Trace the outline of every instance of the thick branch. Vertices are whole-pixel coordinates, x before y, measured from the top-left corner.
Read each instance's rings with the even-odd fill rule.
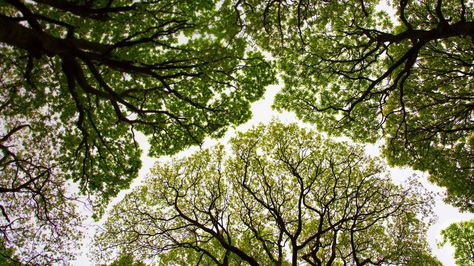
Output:
[[[380,33],[376,38],[377,41],[382,42],[386,42],[397,43],[406,40],[418,40],[425,43],[433,40],[444,39],[452,37],[461,36],[469,36],[474,37],[474,22],[460,21],[450,25],[446,24],[440,24],[437,28],[430,30],[407,30],[401,33],[396,35],[385,33]]]
[[[109,17],[109,13],[114,13],[130,11],[136,9],[136,3],[129,6],[112,7],[108,6],[101,8],[92,8],[86,5],[77,5],[72,3],[68,1],[60,0],[34,0],[35,2],[45,4],[58,9],[69,12],[75,15],[82,17],[86,17],[99,20],[107,20]]]

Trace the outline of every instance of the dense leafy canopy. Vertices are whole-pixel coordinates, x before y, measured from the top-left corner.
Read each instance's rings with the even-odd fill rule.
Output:
[[[274,1],[238,0],[240,10],[247,23],[248,30],[259,44],[281,60],[279,65],[285,84],[283,91],[276,98],[275,107],[294,111],[301,118],[332,134],[346,134],[359,141],[377,141],[382,135],[385,139],[384,154],[392,165],[407,165],[430,173],[432,181],[448,189],[447,200],[464,210],[474,211],[474,48],[474,2],[461,0],[386,1],[396,12],[396,24],[387,13],[377,8],[378,0],[314,1],[304,0],[292,1],[278,0]]]
[[[95,237],[99,256],[113,256],[118,249],[141,259],[153,260],[163,265],[300,265],[305,262],[311,265],[353,265],[381,264],[394,265],[439,265],[438,261],[430,256],[425,238],[427,226],[424,221],[430,207],[430,197],[414,184],[403,187],[392,184],[380,162],[365,156],[361,147],[324,140],[317,132],[300,129],[294,124],[288,126],[274,122],[267,126],[259,126],[232,139],[232,151],[228,152],[221,146],[201,151],[189,157],[157,165],[145,185],[135,190],[113,208],[103,230]]]
[[[384,155],[392,165],[407,165],[429,172],[433,181],[448,189],[448,201],[464,210],[474,211],[474,48],[474,2],[459,0],[389,1],[399,17],[396,26],[386,13],[377,10],[378,1],[242,0],[234,1],[148,0],[144,1],[122,0],[0,0],[0,216],[1,252],[16,260],[15,249],[20,255],[15,263],[36,264],[68,263],[81,236],[76,191],[90,195],[96,205],[96,214],[101,215],[105,204],[136,177],[141,164],[141,151],[135,138],[138,130],[150,139],[150,156],[173,154],[193,144],[200,144],[206,136],[219,137],[225,130],[250,118],[249,104],[262,96],[266,86],[274,81],[275,70],[249,42],[255,42],[278,59],[285,86],[274,102],[277,108],[295,111],[299,117],[334,135],[346,134],[358,141],[373,141],[385,137]],[[390,183],[379,163],[363,156],[360,148],[324,140],[315,133],[276,124],[240,135],[232,141],[233,153],[227,155],[222,147],[204,151],[185,159],[157,167],[148,186],[134,192],[115,208],[98,241],[102,248],[118,245],[127,250],[114,264],[133,263],[132,253],[146,259],[160,253],[160,262],[246,263],[253,264],[341,263],[362,264],[377,262],[416,265],[438,265],[427,250],[423,239],[426,227],[421,217],[426,216],[427,199],[414,197],[416,187],[402,188]],[[71,189],[69,181],[74,181],[79,189]]]
[[[251,50],[245,37],[241,36],[236,14],[230,1],[221,1],[218,8],[214,1],[141,1],[111,0],[81,1],[37,0],[32,1],[12,0],[0,0],[0,215],[2,237],[7,240],[7,245],[17,245],[24,254],[36,255],[24,248],[30,246],[47,253],[69,248],[58,239],[74,240],[77,234],[72,228],[80,222],[73,207],[74,197],[66,188],[66,180],[76,181],[81,192],[90,193],[98,206],[97,215],[107,201],[121,190],[127,188],[141,166],[140,157],[141,152],[134,134],[138,130],[148,136],[151,144],[150,154],[154,156],[174,153],[192,144],[200,144],[207,135],[219,136],[230,126],[244,122],[250,118],[249,104],[262,96],[266,86],[274,80],[273,70],[260,54]]]
[[[110,264],[107,265],[110,266],[146,266],[146,264],[142,262],[138,261],[135,261],[133,255],[129,254],[121,254],[119,257]]]
[[[457,265],[463,265],[468,266],[474,265],[474,220],[469,220],[471,221],[466,221],[452,224],[442,231],[443,241],[439,244],[444,245],[448,242],[455,248],[455,260]]]
[[[140,130],[150,137],[152,155],[171,154],[191,144],[199,144],[207,134],[220,135],[229,124],[238,124],[250,118],[249,103],[262,96],[264,89],[273,79],[270,67],[257,53],[246,52],[246,40],[238,36],[239,29],[233,21],[237,19],[226,2],[218,11],[212,1],[201,1],[199,5],[192,1],[154,1],[139,3],[131,1],[94,1],[82,3],[47,0],[28,2],[9,0],[2,1],[0,21],[3,29],[0,39],[5,45],[1,46],[2,69],[6,69],[2,78],[2,116],[7,132],[19,124],[29,124],[33,135],[39,131],[53,143],[59,143],[57,160],[66,171],[68,176],[92,190],[101,191],[103,197],[108,198],[127,185],[140,166],[139,157],[140,152],[133,140],[133,130]],[[31,114],[37,112],[44,116],[38,119]],[[16,135],[8,138],[16,140]]]

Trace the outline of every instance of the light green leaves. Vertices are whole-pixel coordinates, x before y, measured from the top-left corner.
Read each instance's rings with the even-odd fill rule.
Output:
[[[464,210],[473,211],[473,148],[469,141],[473,131],[473,87],[472,70],[474,57],[471,38],[474,19],[472,11],[473,4],[462,1],[388,1],[396,12],[397,25],[391,22],[387,13],[377,10],[378,1],[246,1],[241,6],[250,22],[249,32],[264,49],[270,50],[278,60],[278,68],[283,72],[284,88],[276,97],[274,106],[278,109],[294,111],[298,117],[335,136],[346,135],[357,141],[374,142],[382,138],[385,140],[384,153],[391,165],[408,166],[430,173],[432,181],[448,190],[446,201]]]
[[[150,156],[173,154],[191,145],[200,144],[206,136],[220,137],[228,127],[242,123],[250,118],[250,103],[262,97],[266,86],[275,81],[272,66],[257,52],[252,52],[247,40],[241,35],[231,3],[225,2],[217,7],[213,1],[170,1],[136,2],[131,1],[97,2],[90,5],[41,1],[37,4],[21,3],[23,9],[41,18],[28,20],[33,26],[29,28],[10,20],[25,36],[11,36],[1,52],[6,69],[11,69],[6,80],[12,84],[5,88],[2,102],[8,102],[8,94],[17,95],[14,103],[2,108],[6,125],[8,119],[26,119],[30,123],[39,123],[38,127],[31,128],[38,133],[44,125],[32,114],[39,111],[44,116],[51,115],[54,129],[44,136],[55,142],[60,152],[54,157],[65,176],[79,183],[82,192],[96,195],[101,207],[120,191],[125,189],[136,176],[141,165],[140,158],[141,151],[134,139],[134,131],[141,131],[148,137],[151,145]],[[22,45],[22,39],[35,38],[36,44]],[[12,4],[11,9],[20,8]]]
[[[114,208],[104,226],[104,230],[98,233],[95,239],[98,249],[96,253],[98,259],[113,257],[118,248],[134,254],[138,259],[153,259],[164,265],[189,263],[271,265],[297,265],[305,262],[344,263],[351,264],[364,261],[384,261],[398,264],[409,263],[422,253],[430,257],[425,239],[427,216],[430,204],[430,196],[415,186],[400,187],[391,183],[381,163],[365,156],[361,147],[329,141],[313,131],[301,129],[294,125],[286,125],[273,122],[268,126],[260,125],[244,133],[240,133],[230,141],[231,147],[220,146],[198,152],[188,157],[157,165],[145,185],[135,190]]]
[[[474,220],[470,220],[451,224],[445,229],[441,231],[443,237],[443,241],[438,245],[442,246],[449,242],[455,249],[454,257],[457,265],[474,265]]]
[[[101,216],[107,203],[122,190],[127,189],[141,167],[141,150],[135,138],[137,131],[144,133],[151,144],[150,155],[157,156],[174,154],[192,145],[200,145],[206,136],[219,137],[230,127],[243,123],[250,118],[250,103],[262,97],[266,86],[274,82],[275,72],[272,67],[241,33],[233,3],[225,1],[216,5],[215,1],[84,1],[3,1],[0,5],[0,27],[5,30],[0,33],[0,88],[0,177],[1,206],[5,206],[3,226],[15,228],[8,217],[21,217],[28,224],[38,220],[39,231],[45,228],[40,221],[63,221],[53,229],[61,232],[54,241],[61,246],[60,238],[67,239],[67,234],[80,220],[70,202],[74,197],[65,192],[65,182],[71,180],[78,184],[79,191],[92,201],[96,219]],[[37,234],[29,232],[29,238],[14,237],[18,253],[39,257],[23,248],[43,237],[44,242],[52,241],[43,236],[47,230]],[[46,252],[67,258],[65,251],[51,244]],[[22,209],[13,206],[26,203],[31,204]],[[50,217],[43,214],[50,211],[58,216]],[[60,207],[54,209],[57,202],[66,202]]]

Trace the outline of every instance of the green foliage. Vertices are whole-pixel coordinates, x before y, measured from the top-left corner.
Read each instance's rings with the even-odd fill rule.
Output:
[[[402,265],[424,261],[429,265],[439,265],[429,252],[425,238],[427,225],[424,220],[429,216],[431,196],[414,183],[402,187],[391,183],[381,162],[365,156],[362,148],[343,142],[334,142],[325,139],[316,132],[302,129],[293,124],[288,126],[275,122],[267,126],[260,125],[245,133],[240,133],[230,141],[232,147],[228,149],[221,145],[198,152],[188,157],[157,165],[145,185],[136,189],[113,208],[103,230],[96,235],[95,242],[97,260],[106,259],[121,249],[142,259],[154,259],[161,265],[248,265],[296,265],[307,263],[335,265],[363,263],[382,263]]]
[[[28,247],[43,247],[52,254],[62,252],[60,238],[73,243],[79,232],[70,233],[80,221],[74,208],[75,196],[70,194],[66,182],[72,180],[94,205],[96,218],[101,216],[107,203],[122,190],[128,188],[141,166],[141,152],[135,137],[137,131],[144,133],[151,144],[150,155],[155,156],[175,153],[191,145],[200,144],[206,136],[219,137],[230,127],[243,123],[251,117],[249,105],[263,95],[265,87],[275,81],[273,68],[249,43],[241,33],[232,3],[224,1],[217,6],[215,1],[134,1],[128,0],[106,1],[67,1],[47,0],[27,1],[8,0],[0,2],[0,131],[0,187],[1,225],[17,247],[17,251],[27,256],[37,257]],[[53,262],[42,261],[30,263],[48,264]]]
[[[93,6],[74,4],[55,5],[55,1],[41,1],[45,4],[24,4],[24,8],[35,14],[51,18],[62,18],[58,21],[29,18],[28,23],[37,22],[43,31],[39,33],[26,31],[25,35],[43,34],[31,45],[39,45],[43,50],[33,51],[34,47],[23,47],[16,35],[4,36],[1,54],[4,59],[2,69],[9,69],[2,99],[15,101],[3,111],[2,121],[19,120],[37,124],[32,133],[42,134],[58,145],[59,153],[55,157],[68,178],[81,182],[81,190],[100,191],[100,197],[106,200],[128,186],[140,167],[140,151],[134,141],[133,130],[139,130],[147,135],[152,146],[149,154],[155,156],[175,153],[192,144],[200,144],[206,135],[221,136],[228,126],[242,123],[250,118],[249,104],[262,96],[266,85],[274,81],[272,70],[259,53],[246,51],[248,47],[246,40],[238,35],[239,27],[233,22],[235,15],[226,1],[218,11],[212,1],[201,1],[199,5],[192,1],[170,1],[134,3],[130,1],[114,1],[111,6],[96,1]],[[46,118],[37,120],[31,114],[40,110]],[[9,25],[27,31],[20,23]],[[43,129],[49,124],[54,124],[55,129]],[[86,10],[69,13],[73,8]],[[5,27],[13,21],[4,20]],[[8,129],[13,123],[5,123]]]
[[[129,254],[121,254],[117,259],[107,266],[146,266],[146,264],[140,261],[135,261],[133,255]]]
[[[333,135],[347,135],[358,141],[373,142],[381,138],[385,138],[384,154],[391,165],[400,166],[408,165],[416,169],[429,172],[434,183],[447,188],[447,201],[463,210],[474,211],[473,155],[474,93],[473,70],[474,54],[472,44],[474,24],[473,3],[466,1],[387,1],[396,12],[398,26],[393,24],[388,14],[377,9],[378,1],[269,1],[249,0],[240,2],[239,8],[248,22],[248,31],[259,44],[279,59],[278,68],[283,72],[284,88],[276,97],[275,108],[295,111],[298,117]]]
[[[450,224],[446,229],[445,229],[440,232],[443,237],[443,241],[438,245],[442,246],[449,242],[455,249],[454,257],[457,265],[470,266],[474,265],[474,220],[473,220]]]

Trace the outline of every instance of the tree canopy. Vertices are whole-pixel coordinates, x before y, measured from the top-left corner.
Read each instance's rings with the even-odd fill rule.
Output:
[[[133,255],[129,254],[121,254],[117,259],[110,264],[103,266],[146,266],[146,264],[142,262],[138,261],[135,261]]]
[[[457,265],[474,265],[474,220],[468,220],[470,221],[465,221],[451,224],[445,229],[440,232],[443,237],[443,241],[439,244],[442,246],[449,242],[455,249],[454,257]]]
[[[419,170],[428,171],[436,184],[447,188],[447,201],[464,210],[474,211],[474,71],[474,2],[461,0],[457,1],[436,0],[410,1],[403,0],[385,1],[395,12],[395,22],[386,11],[378,9],[379,0],[347,1],[280,1],[238,0],[239,9],[245,18],[247,30],[259,44],[280,59],[279,70],[283,72],[284,90],[276,96],[275,106],[280,109],[295,111],[299,118],[315,124],[320,129],[336,135],[345,134],[358,141],[372,142],[385,137],[384,153],[390,164],[398,166],[407,165]]]
[[[0,151],[0,180],[1,232],[9,245],[29,242],[32,246],[38,246],[40,233],[27,228],[38,228],[48,235],[73,236],[70,225],[79,222],[73,206],[75,196],[67,189],[66,181],[71,180],[79,184],[79,190],[89,195],[96,205],[96,214],[100,215],[105,204],[121,190],[127,188],[140,169],[140,148],[134,137],[137,131],[144,133],[151,144],[150,155],[155,156],[174,153],[194,144],[200,144],[206,136],[220,136],[228,127],[242,123],[250,118],[250,103],[260,98],[266,86],[274,81],[274,71],[259,53],[250,48],[246,38],[240,34],[236,13],[229,1],[222,1],[218,7],[214,1],[148,1],[114,0],[80,1],[36,0],[0,0]],[[13,237],[13,231],[20,227],[25,228],[26,238]],[[53,243],[60,245],[58,240],[48,239]],[[49,247],[53,252],[61,249]]]
[[[258,53],[247,51],[247,41],[238,35],[240,28],[233,22],[236,18],[226,1],[218,10],[212,1],[201,1],[199,5],[192,1],[153,1],[138,3],[131,1],[102,1],[68,2],[49,0],[26,2],[14,0],[2,0],[0,22],[4,30],[0,34],[2,62],[2,69],[9,70],[2,73],[2,120],[9,139],[18,140],[15,130],[19,125],[27,124],[33,134],[42,131],[42,136],[50,136],[50,143],[59,143],[57,160],[66,170],[66,175],[92,191],[100,191],[102,197],[108,198],[127,185],[137,172],[140,152],[133,138],[133,129],[147,134],[152,145],[150,153],[155,156],[174,153],[192,144],[200,144],[206,135],[220,136],[228,125],[241,123],[250,117],[249,103],[262,96],[265,86],[273,81],[272,69]],[[36,111],[41,118],[33,117]]]
[[[113,208],[103,228],[96,237],[97,252],[98,256],[114,256],[118,250],[163,265],[300,265],[305,262],[311,265],[365,265],[369,264],[424,265],[441,265],[430,254],[425,238],[431,201],[431,197],[414,183],[404,186],[396,185],[391,182],[382,164],[375,159],[367,157],[361,147],[347,143],[326,140],[316,132],[298,128],[295,124],[287,125],[274,122],[267,126],[260,125],[245,133],[240,133],[230,141],[232,146],[231,151],[220,145],[210,149],[200,151],[188,157],[157,165],[146,183],[129,194]]]
[[[333,135],[348,135],[357,141],[372,142],[384,137],[383,153],[391,165],[407,165],[430,173],[432,181],[447,188],[447,201],[467,211],[474,211],[474,2],[461,0],[387,1],[396,12],[397,22],[378,8],[378,0],[342,1],[278,0],[143,0],[0,0],[0,218],[1,251],[22,264],[68,263],[81,236],[82,217],[77,209],[81,193],[93,203],[96,218],[101,216],[107,203],[120,191],[128,188],[141,166],[141,151],[135,136],[141,131],[151,143],[150,156],[172,155],[191,145],[201,144],[206,137],[219,137],[230,127],[243,123],[251,117],[250,104],[263,96],[266,86],[275,82],[275,73],[281,73],[286,86],[276,97],[275,108],[295,111],[300,118]],[[359,146],[328,141],[316,133],[274,123],[267,127],[261,126],[232,139],[233,153],[220,146],[171,163],[157,166],[147,186],[135,191],[114,209],[104,231],[96,240],[105,251],[121,246],[124,255],[117,260],[118,264],[133,263],[133,255],[145,260],[159,254],[160,263],[189,261],[224,264],[341,264],[392,263],[414,265],[440,263],[429,254],[424,240],[429,197],[415,185],[401,187],[390,183],[380,162],[366,157]],[[264,59],[261,50],[270,52],[278,62],[275,66]]]

